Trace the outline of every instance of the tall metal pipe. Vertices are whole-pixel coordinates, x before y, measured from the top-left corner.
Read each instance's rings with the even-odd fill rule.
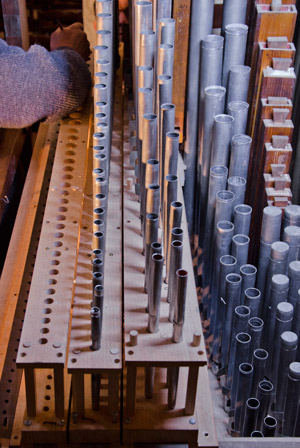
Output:
[[[232,208],[235,197],[234,193],[230,191],[226,190],[221,190],[216,193],[215,204],[214,222],[213,229],[214,239],[216,234],[216,224],[220,221],[232,221],[233,208]],[[226,187],[226,182],[225,185]]]
[[[94,101],[95,103],[100,102],[108,102],[109,97],[108,96],[108,89],[106,84],[96,84],[94,87]]]
[[[94,64],[96,64],[98,60],[103,59],[109,60],[110,53],[109,55],[109,49],[107,45],[96,45],[94,48]],[[95,72],[96,72],[95,68],[94,71]]]
[[[249,397],[250,392],[251,388],[253,373],[253,366],[248,363],[242,363],[239,367],[238,387],[237,392],[235,409],[234,416],[234,430],[241,433],[244,416],[245,411],[246,401]]]
[[[257,397],[260,402],[260,407],[258,415],[257,425],[257,429],[262,429],[263,423],[264,418],[268,415],[269,407],[270,409],[271,399],[274,392],[274,387],[272,383],[270,381],[266,380],[262,380],[259,384],[258,386]]]
[[[251,337],[251,341],[250,352],[253,353],[255,349],[260,348],[261,346],[261,340],[263,329],[264,323],[262,319],[258,317],[254,316],[254,317],[249,318],[247,331]]]
[[[241,24],[245,23],[246,18],[247,6],[247,0],[224,0],[223,5],[222,26],[221,30],[223,35],[226,26],[233,23],[241,23]]]
[[[227,92],[227,105],[233,101],[247,101],[249,85],[251,68],[247,66],[243,65],[237,65],[231,67],[229,71],[228,85]]]
[[[145,186],[146,190],[151,184],[159,184],[159,163],[157,159],[149,159],[146,164],[145,177]]]
[[[167,132],[165,138],[165,151],[163,164],[164,176],[165,180],[167,175],[177,175],[178,162],[179,148],[179,132]]]
[[[283,427],[282,432],[283,436],[295,436],[297,412],[299,412],[300,386],[300,362],[294,362],[289,365],[288,380],[287,390],[283,418]]]
[[[244,204],[239,204],[234,207],[233,214],[234,234],[238,234],[249,235],[252,211],[252,207],[248,205]]]
[[[239,372],[239,368],[242,363],[249,363],[249,353],[251,337],[248,333],[238,333],[236,336],[236,349],[234,354],[232,370],[231,371],[229,363],[228,366],[229,372],[232,372],[231,382],[229,376],[227,376],[228,385],[231,390],[230,394],[231,400],[231,409],[235,409],[238,389]],[[251,385],[248,392],[248,398],[250,395]],[[231,361],[229,357],[229,362]]]
[[[166,279],[168,279],[168,275],[170,263],[170,249],[172,236],[172,232],[171,234],[173,228],[179,228],[181,227],[182,215],[183,207],[182,203],[178,201],[175,201],[171,203],[170,208],[170,215],[169,222],[168,237],[167,252],[166,250],[167,255],[166,264]]]
[[[143,30],[140,34],[140,52],[139,61],[140,65],[149,66],[153,67],[154,69],[155,48],[156,36],[154,31],[152,30]]]
[[[103,286],[103,281],[104,277],[102,273],[100,272],[94,272],[92,276],[92,290],[94,291],[96,286],[99,285]]]
[[[150,276],[150,272],[149,265],[151,261],[149,258],[150,248],[152,243],[157,241],[158,237],[158,227],[159,219],[157,214],[152,213],[146,215],[145,239],[145,292],[149,292],[149,288],[148,288]],[[148,296],[149,298],[149,293]]]
[[[170,174],[165,177],[164,191],[163,212],[163,243],[165,258],[166,256],[166,250],[168,242],[169,236],[168,231],[169,233],[169,223],[170,211],[171,203],[177,200],[178,178],[175,174]]]
[[[249,307],[250,311],[252,317],[258,316],[259,311],[260,307],[260,303],[261,295],[260,291],[256,288],[252,287],[249,287],[245,289],[244,294],[244,302],[245,306]],[[242,288],[243,290],[243,285]]]
[[[154,0],[153,3],[153,28],[155,31],[158,30],[158,25],[159,19],[171,17],[172,7],[172,1],[170,0]]]
[[[253,288],[255,285],[256,280],[257,268],[254,266],[250,264],[245,264],[240,266],[239,271],[240,274],[242,278],[241,299],[241,304],[243,304],[245,300],[244,299],[245,290],[249,288]]]
[[[112,40],[113,38],[113,17],[112,13],[106,12],[96,13],[96,24],[97,30],[109,30],[112,34]]]
[[[169,322],[173,322],[174,317],[174,313],[176,301],[176,296],[177,292],[176,287],[177,287],[176,282],[176,273],[182,266],[182,258],[183,246],[182,241],[175,240],[171,242],[170,260],[170,264],[168,284],[168,300],[170,304],[169,309]]]
[[[243,204],[245,199],[246,185],[246,179],[242,177],[238,176],[228,177],[227,186],[228,190],[234,192],[235,196],[233,207],[233,209],[236,205]]]
[[[232,132],[234,119],[232,116],[224,114],[219,114],[214,116],[214,122],[212,134],[211,158],[210,163],[211,166],[218,165],[222,165],[229,168],[230,153],[230,149],[232,137]]]
[[[268,362],[268,372],[271,379],[276,383],[276,378],[278,370],[280,351],[277,349],[280,345],[280,338],[282,333],[286,331],[290,331],[292,326],[293,314],[294,310],[293,305],[287,302],[280,302],[277,306],[276,312],[276,316],[274,337],[272,343],[272,348],[270,355],[270,359]]]
[[[241,134],[237,134],[232,137],[231,148],[230,164],[229,169],[229,177],[239,176],[247,180],[248,172],[248,168],[251,148],[252,140],[250,136]]]
[[[296,260],[299,260],[300,246],[300,227],[294,226],[286,226],[283,231],[283,235],[282,240],[288,244],[289,245],[288,266],[292,261]]]
[[[113,0],[96,0],[95,4],[96,6],[96,14],[105,13],[113,13]]]
[[[232,135],[243,134],[246,132],[248,115],[249,105],[247,102],[241,101],[233,101],[227,104],[227,113],[233,117],[234,119],[233,126]]]
[[[269,307],[270,294],[271,288],[271,281],[273,276],[277,274],[281,274],[285,275],[287,272],[287,264],[289,245],[281,241],[276,241],[271,244],[271,248],[267,273],[266,280],[265,293],[264,302],[265,308]],[[265,317],[265,313],[263,313],[263,318]]]
[[[269,355],[267,351],[261,348],[257,348],[254,352],[250,354],[251,358],[252,358],[253,368],[254,369],[252,385],[251,391],[251,395],[252,397],[256,397],[257,396],[258,388],[259,383],[265,378],[265,370]]]
[[[168,370],[168,408],[170,409],[174,409],[176,404],[177,393],[178,383],[179,371],[179,367],[169,367]]]
[[[225,295],[226,275],[236,272],[236,260],[233,256],[229,255],[223,255],[219,261],[220,265],[219,272],[218,304],[217,306],[215,323],[214,324],[214,328],[212,328],[213,338],[213,343],[212,354],[211,356],[213,364],[212,368],[214,373],[218,374],[219,370],[220,347],[221,345],[222,323],[224,319],[225,305]]]
[[[242,437],[248,437],[252,435],[255,429],[257,421],[260,404],[259,400],[255,398],[248,398],[246,402],[245,417],[244,419],[242,433]]]
[[[175,125],[175,105],[170,103],[166,103],[161,105],[160,114],[159,139],[159,148],[160,174],[161,196],[161,203],[163,203],[163,196],[164,180],[166,175],[164,167],[165,165],[165,158],[166,138],[166,134],[174,131]]]
[[[91,337],[92,341],[91,348],[94,351],[99,350],[101,347],[101,342],[102,324],[102,320],[100,308],[96,307],[92,307],[91,310]]]
[[[209,180],[210,168],[210,157],[212,141],[212,134],[214,122],[214,116],[218,114],[222,114],[224,110],[226,90],[220,86],[211,86],[206,88],[205,87],[203,102],[202,100],[203,111],[201,115],[202,119],[199,125],[199,131],[201,135],[199,142],[198,179],[198,183],[197,190],[200,194],[197,200],[198,204],[198,217],[196,229],[198,230],[199,240],[201,249],[203,246],[203,240],[206,216]]]
[[[279,363],[277,375],[276,387],[276,391],[275,408],[276,412],[284,412],[284,406],[287,386],[288,374],[288,369],[290,364],[295,361],[296,354],[297,350],[298,338],[296,334],[289,331],[287,331],[281,334],[281,339],[280,350]]]
[[[160,186],[157,184],[149,184],[146,190],[146,214],[153,213],[159,215],[160,205]]]
[[[174,18],[168,17],[163,17],[158,20],[158,45],[165,44],[170,44],[174,46],[175,40],[175,29],[176,21]]]
[[[105,233],[103,232],[96,232],[93,234],[92,245],[92,249],[100,249],[104,254],[105,248]]]
[[[200,44],[202,39],[207,35],[211,35],[212,29],[214,9],[214,0],[204,0],[202,1],[192,0],[191,5],[190,26],[187,79],[186,104],[186,139],[184,149],[184,162],[186,166],[186,176],[184,188],[184,193],[186,208],[188,226],[190,235],[193,231],[194,221],[195,186],[196,182],[197,151],[198,141],[198,113],[200,66]],[[202,72],[204,73],[205,66],[202,66]],[[218,84],[218,79],[212,84]]]
[[[248,236],[239,234],[237,234],[233,236],[232,241],[231,253],[237,260],[237,269],[239,270],[243,265],[247,264],[250,239]]]
[[[158,48],[157,58],[156,73],[156,78],[161,75],[168,75],[173,76],[174,54],[174,46],[170,44],[161,44]],[[159,99],[159,85],[160,84],[156,83],[155,102],[156,105],[155,108],[156,113],[159,114],[159,106],[160,108]]]
[[[172,342],[178,343],[182,341],[183,337],[183,328],[185,317],[186,295],[187,290],[188,272],[183,269],[178,269],[176,272],[176,299],[174,305],[173,329],[172,338]]]
[[[92,268],[93,272],[104,272],[104,265],[103,260],[99,258],[96,258],[92,260]]]
[[[151,284],[151,288],[149,288],[149,302],[148,309],[149,307],[148,321],[147,332],[154,333],[158,332],[159,328],[160,309],[161,297],[162,278],[163,270],[163,256],[157,253],[152,255],[151,263],[151,267],[150,269],[151,277],[149,280],[149,284]]]
[[[221,351],[221,365],[223,368],[227,367],[229,354],[232,326],[234,309],[238,306],[238,300],[240,295],[241,281],[241,276],[237,274],[233,273],[227,275],[226,278],[225,295],[224,299],[225,305],[225,310],[222,328],[223,328],[222,334]]]
[[[138,67],[138,88],[149,88],[153,89],[153,70],[152,66],[148,65],[143,65]]]
[[[137,140],[138,164],[139,168],[140,168],[142,156],[143,129],[144,125],[144,120],[143,118],[145,114],[153,115],[153,89],[149,88],[139,88],[138,91],[138,109],[136,117],[137,125]],[[150,142],[151,145],[155,144],[155,142]],[[151,157],[148,157],[147,161]],[[156,158],[155,156],[152,158]]]
[[[298,301],[299,294],[298,293],[300,286],[300,261],[293,261],[289,264],[288,269],[288,276],[290,281],[289,284],[288,302],[289,302],[295,307]]]
[[[93,294],[92,305],[93,307],[97,307],[101,310],[99,311],[103,311],[104,295],[104,289],[103,285],[98,284],[97,283],[93,289]]]
[[[222,79],[222,84],[227,90],[228,84],[229,71],[232,67],[238,65],[243,65],[245,60],[246,49],[248,32],[248,26],[244,24],[234,23],[231,22],[231,24],[225,26],[224,35],[225,35],[224,52],[223,66]]]

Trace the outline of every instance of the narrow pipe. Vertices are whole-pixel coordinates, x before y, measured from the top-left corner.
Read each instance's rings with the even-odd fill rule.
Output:
[[[246,401],[249,395],[251,388],[253,372],[253,366],[248,363],[242,363],[239,367],[238,387],[237,391],[237,395],[235,403],[236,403],[234,415],[234,428],[236,432],[241,432],[244,416],[245,411]]]
[[[231,67],[229,71],[228,87],[227,92],[227,105],[233,101],[242,101],[247,102],[249,85],[251,69],[250,67],[243,65],[237,65]]]
[[[264,436],[262,432],[258,430],[255,430],[251,432],[250,437],[264,437]]]
[[[113,17],[112,13],[107,12],[103,12],[101,13],[97,13],[96,16],[96,22],[97,30],[109,30],[112,34],[112,39],[113,37]]]
[[[260,307],[260,303],[261,295],[260,291],[256,288],[252,287],[248,287],[244,292],[244,302],[245,306],[249,307],[250,311],[251,317],[255,317],[258,316],[259,311]],[[243,285],[242,288],[243,290]]]
[[[161,75],[168,75],[173,76],[174,54],[174,46],[170,44],[161,44],[158,48],[157,58],[156,73],[156,78]],[[159,86],[157,82],[156,87],[156,100],[155,105],[156,103],[155,110],[158,115],[160,106],[159,101]]]
[[[174,409],[176,405],[177,392],[178,384],[179,371],[179,367],[170,367],[172,368],[168,368],[168,408],[170,409]]]
[[[250,354],[250,355],[252,359],[254,372],[252,385],[251,394],[252,397],[256,397],[257,395],[258,386],[261,381],[264,380],[265,374],[265,370],[269,355],[267,351],[263,349],[259,348],[255,350],[254,350],[253,354]]]
[[[300,388],[300,362],[294,362],[289,365],[288,382],[283,417],[283,428],[282,432],[283,436],[295,436],[297,414],[299,408]]]
[[[288,302],[289,302],[295,307],[298,301],[298,297],[299,297],[298,293],[300,286],[300,261],[293,261],[289,263],[288,268],[288,276],[290,281],[289,284]]]
[[[104,272],[104,265],[103,260],[99,258],[96,258],[92,260],[92,269],[93,273],[96,272]]]
[[[103,313],[104,294],[104,286],[99,284],[95,286],[93,291],[94,295],[93,296],[92,307],[96,307],[99,308],[101,313]]]
[[[169,320],[172,324],[174,319],[175,306],[177,298],[177,292],[176,273],[182,266],[182,258],[183,246],[182,241],[175,240],[171,242],[170,262],[171,260],[170,266],[168,284],[169,285],[168,290],[168,302],[170,303],[169,310]]]
[[[93,235],[92,245],[92,249],[100,249],[104,254],[105,250],[105,233],[103,232],[95,232]]]
[[[102,320],[100,308],[96,307],[92,307],[91,310],[91,335],[92,343],[91,348],[94,352],[95,351],[99,350],[101,347],[101,342],[102,324]]]
[[[235,197],[234,193],[230,191],[226,190],[221,190],[216,193],[215,204],[214,224],[213,227],[214,228],[213,235],[214,240],[216,236],[216,224],[220,221],[232,221],[233,208],[232,208]],[[225,185],[226,187],[226,182]]]
[[[233,136],[232,132],[234,119],[232,116],[224,114],[219,114],[214,116],[214,122],[212,134],[211,160],[210,163],[211,166],[218,165],[222,165],[226,167],[229,167],[231,141]]]
[[[263,423],[264,418],[268,415],[268,412],[270,407],[272,395],[274,391],[274,387],[272,383],[267,380],[263,380],[259,383],[257,393],[257,397],[260,402],[260,406],[258,415],[257,424],[257,429],[262,429]]]
[[[92,408],[94,411],[98,411],[99,409],[100,393],[101,379],[101,375],[99,374],[92,374],[91,377],[91,394],[92,404]]]
[[[159,45],[164,44],[170,44],[174,46],[175,40],[175,31],[176,19],[169,17],[165,17],[158,19],[158,43]]]
[[[223,5],[222,26],[221,30],[223,35],[227,25],[234,23],[241,23],[241,24],[245,23],[246,18],[247,6],[247,0],[224,0]]]
[[[148,399],[152,398],[153,394],[154,382],[155,371],[155,367],[151,367],[145,367],[145,397]]]
[[[162,160],[163,179],[166,179],[166,175],[177,175],[178,164],[179,146],[179,132],[167,132],[165,135],[165,144],[164,153],[160,154],[160,160]],[[162,186],[162,196],[164,191],[164,186]]]
[[[94,249],[92,252],[92,259],[94,259],[98,258],[102,260],[103,260],[103,254],[101,250],[99,249]]]
[[[225,26],[224,35],[225,35],[224,52],[223,66],[222,79],[222,84],[226,89],[228,86],[228,82],[229,72],[232,67],[238,65],[243,65],[245,60],[246,47],[247,43],[248,30],[248,26],[244,24],[236,23],[232,23]]]
[[[245,303],[244,302],[245,290],[249,288],[254,288],[256,282],[257,268],[254,266],[250,264],[245,264],[240,266],[239,271],[240,274],[242,278],[241,299],[241,304]]]
[[[274,437],[275,435],[275,431],[277,426],[277,422],[276,418],[269,415],[268,415],[264,418],[263,423],[263,429],[262,431],[264,435],[264,437]]]
[[[113,1],[111,0],[96,0],[95,5],[96,3],[96,14],[105,13],[113,13]]]
[[[232,241],[231,253],[237,260],[237,269],[239,270],[243,265],[247,264],[248,258],[248,254],[250,239],[248,236],[239,234],[237,234],[233,236]]]
[[[156,333],[159,329],[160,308],[161,298],[162,276],[163,270],[163,256],[157,253],[152,255],[149,281],[150,286],[148,295],[149,297],[149,306],[148,322],[147,331],[151,333]]]
[[[247,180],[248,172],[248,168],[251,148],[252,140],[250,136],[246,135],[239,134],[232,137],[231,148],[230,164],[229,171],[229,177],[239,176]]]
[[[94,63],[96,64],[98,60],[102,59],[109,60],[110,53],[109,55],[109,49],[107,45],[96,45],[94,48]],[[95,69],[94,71],[96,71]]]
[[[299,260],[300,244],[300,227],[294,226],[288,226],[284,228],[282,240],[288,244],[289,245],[289,249],[288,264],[289,265],[291,261]]]
[[[171,203],[177,200],[178,179],[176,175],[170,174],[165,177],[164,193],[163,210],[163,243],[165,258],[166,256],[166,252],[169,236],[168,231],[169,233],[169,223],[170,211]]]
[[[138,166],[139,171],[137,175],[140,175],[140,169],[142,161],[142,150],[143,134],[144,126],[146,126],[150,123],[145,123],[144,117],[145,113],[149,119],[152,114],[154,118],[153,109],[153,89],[147,87],[138,89],[138,98],[136,119],[137,121],[137,140]],[[155,143],[150,142],[150,145],[153,145]],[[151,119],[155,122],[155,118]],[[153,158],[157,158],[155,154]],[[147,161],[150,157],[145,160]],[[149,143],[147,140],[147,144]]]
[[[148,65],[138,66],[138,88],[149,88],[153,89],[153,67]]]
[[[149,266],[151,262],[149,255],[150,251],[150,247],[153,242],[157,241],[158,237],[158,227],[159,219],[157,214],[152,213],[146,215],[145,239],[145,292],[148,292],[148,298],[149,296],[149,290],[148,286],[152,283],[149,283],[150,279],[150,271]]]
[[[178,269],[176,272],[176,294],[174,306],[173,329],[172,338],[172,342],[176,343],[180,343],[183,338],[183,329],[185,318],[186,296],[187,291],[188,273],[185,269]]]
[[[254,353],[254,350],[260,347],[262,345],[260,345],[262,334],[264,323],[262,319],[258,317],[254,316],[254,317],[249,318],[247,331],[251,337],[250,353]]]
[[[249,235],[252,211],[252,207],[248,205],[244,204],[239,204],[234,207],[233,214],[234,234],[238,234]]]
[[[233,101],[227,104],[227,113],[233,117],[234,119],[233,126],[232,135],[243,134],[246,132],[248,115],[249,105],[247,102],[241,101]]]
[[[160,114],[159,139],[159,149],[160,171],[161,198],[161,202],[163,203],[163,197],[164,179],[166,174],[164,169],[165,163],[165,159],[166,137],[167,133],[174,131],[175,123],[175,105],[170,103],[166,103],[161,105]]]
[[[236,405],[237,396],[238,390],[239,372],[239,368],[242,363],[249,363],[249,353],[251,337],[248,333],[238,333],[236,336],[236,348],[233,360],[232,359],[233,364],[231,372],[229,363],[228,366],[229,373],[232,372],[232,377],[230,382],[230,376],[227,376],[227,383],[228,389],[231,389],[230,395],[231,399],[231,409],[235,409]],[[251,388],[252,384],[252,381],[250,387],[248,391],[248,398],[250,395]],[[252,368],[252,378],[253,376],[253,366]],[[231,361],[229,357],[229,362]]]
[[[100,102],[108,102],[109,97],[107,85],[105,84],[96,84],[94,87],[94,101],[95,103]]]
[[[102,273],[100,272],[94,272],[92,276],[93,280],[92,281],[92,291],[94,291],[96,286],[98,285],[102,285],[103,287],[103,279],[104,277]]]
[[[104,222],[105,224],[106,212],[105,208],[101,207],[96,207],[93,211],[93,219],[102,219]]]
[[[246,407],[244,420],[242,432],[242,437],[257,437],[257,435],[252,435],[255,431],[260,403],[258,399],[254,398],[248,398],[246,402]]]
[[[243,204],[245,199],[246,185],[246,179],[242,177],[238,176],[232,176],[234,177],[229,177],[227,182],[228,188],[228,190],[234,192],[235,196],[233,207],[233,209],[236,205]]]
[[[140,66],[149,66],[154,67],[155,47],[155,43],[156,39],[155,32],[152,30],[145,30],[140,33],[140,53],[139,60]]]
[[[160,205],[160,188],[158,184],[151,184],[147,186],[146,195],[146,215],[150,213],[153,213],[159,215]]]
[[[167,253],[166,266],[166,279],[168,279],[168,275],[170,263],[170,249],[172,236],[172,232],[171,234],[173,228],[180,228],[181,226],[182,215],[183,207],[182,203],[178,201],[173,201],[170,206],[169,228],[168,229],[168,241],[166,255]]]

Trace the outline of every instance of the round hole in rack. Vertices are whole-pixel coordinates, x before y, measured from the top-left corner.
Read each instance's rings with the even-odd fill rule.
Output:
[[[47,395],[43,398],[45,398],[45,400],[49,401],[51,398],[49,395]]]
[[[72,134],[73,133],[77,133],[80,131],[76,128],[70,128],[69,127],[68,132]]]
[[[48,410],[49,412],[49,407],[48,406],[44,406],[43,409],[43,411],[47,412]]]
[[[59,251],[53,251],[51,255],[54,257],[58,257],[61,256],[61,252]]]
[[[39,340],[39,344],[41,344],[42,345],[47,343],[48,341],[48,339],[46,338],[42,338],[40,339]]]
[[[134,353],[134,351],[133,350],[129,350],[128,353],[128,355],[133,355]]]
[[[62,204],[68,204],[69,202],[69,200],[65,198],[62,198],[62,200],[61,198],[59,202]]]
[[[72,156],[76,155],[76,152],[73,150],[69,150],[64,153],[68,156]]]
[[[70,141],[74,141],[78,140],[79,137],[75,135],[69,135],[71,136],[67,136],[67,140]]]
[[[65,225],[63,224],[57,224],[56,227],[56,229],[61,230],[65,228]]]
[[[118,364],[119,362],[120,364],[120,359],[116,358],[114,361],[114,363]]]
[[[75,220],[74,219],[73,224],[77,224],[77,221]]]
[[[54,234],[54,237],[57,238],[62,238],[64,235],[64,233],[60,232],[58,232]]]
[[[41,321],[41,323],[46,324],[50,323],[51,319],[49,318],[42,318]]]
[[[69,114],[70,119],[71,118],[78,119],[81,117],[81,113],[79,112],[73,112]],[[81,124],[81,122],[79,119],[78,122],[79,120]]]
[[[75,159],[69,158],[68,158],[64,160],[64,163],[67,164],[74,164],[75,163]]]
[[[66,216],[62,215],[58,215],[56,218],[57,221],[62,221],[66,219]]]
[[[60,264],[60,261],[58,260],[52,260],[51,262],[51,266],[52,265],[56,266]]]
[[[61,190],[60,193],[62,196],[68,196],[70,194],[69,191],[65,190]]]
[[[61,212],[67,212],[68,210],[68,208],[64,206],[60,206],[62,207],[59,207],[58,211]]]
[[[58,275],[59,273],[59,271],[55,269],[51,269],[49,272],[50,275]]]
[[[58,241],[57,241],[53,243],[53,246],[56,247],[60,247],[64,244],[62,242]]]
[[[55,301],[51,298],[48,298],[44,300],[44,303],[47,304],[51,304]]]
[[[77,144],[73,143],[69,142],[71,143],[67,143],[66,146],[66,148],[76,148],[77,146]]]
[[[5,398],[4,403],[8,404],[9,402],[10,401],[6,399]]]
[[[129,223],[132,221],[128,220],[125,222]]]
[[[41,330],[40,328],[40,332],[43,334],[45,334],[49,333],[50,329],[49,331],[49,328],[42,328]]]
[[[70,180],[73,179],[73,175],[69,174],[66,174],[62,176],[62,179],[66,180]],[[70,152],[72,152],[71,150]]]
[[[56,290],[52,288],[50,288],[46,290],[46,294],[48,295],[52,295],[55,294]]]
[[[47,375],[47,379],[51,380],[53,378],[52,375]]]
[[[45,386],[46,390],[51,390],[51,385],[47,385]]]
[[[63,353],[59,352],[59,354],[58,352],[56,356],[58,357],[62,357],[63,355]]]
[[[203,355],[204,352],[201,350],[199,351],[198,352],[199,355]]]
[[[85,230],[89,228],[86,226],[81,227]]]
[[[68,251],[70,249],[67,247],[65,247],[65,251]]]
[[[64,182],[60,185],[64,188],[68,188],[71,187],[71,183],[67,182]]]
[[[27,355],[27,353],[26,352],[22,352],[21,355],[21,357],[26,357]],[[10,391],[9,390],[9,392],[10,392]]]
[[[42,310],[43,314],[48,314],[52,313],[52,312],[51,308],[45,308]]]
[[[57,284],[57,280],[55,279],[49,279],[48,282],[49,285],[53,285]]]
[[[71,172],[74,171],[74,168],[70,166],[66,166],[62,169],[67,172]]]
[[[77,361],[77,359],[75,358],[71,358],[71,362],[74,363],[78,362]]]

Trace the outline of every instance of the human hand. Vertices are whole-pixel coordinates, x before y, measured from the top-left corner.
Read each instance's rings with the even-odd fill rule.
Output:
[[[80,22],[76,22],[67,27],[62,29],[58,28],[51,34],[50,39],[50,50],[52,51],[64,46],[71,48],[80,54],[86,62],[88,60],[91,52],[89,44],[86,33],[83,30],[83,26]]]

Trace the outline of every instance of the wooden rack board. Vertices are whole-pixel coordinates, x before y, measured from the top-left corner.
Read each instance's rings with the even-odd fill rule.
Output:
[[[139,203],[129,180],[134,178],[134,171],[130,163],[129,122],[125,118],[124,133],[124,183],[130,187],[124,189],[124,300],[125,358],[127,383],[124,434],[124,442],[146,442],[159,443],[187,441],[192,444],[197,442],[198,433],[202,435],[200,446],[217,446],[212,413],[205,415],[209,410],[206,405],[210,400],[209,385],[205,378],[207,360],[202,332],[190,250],[185,212],[183,214],[182,227],[184,231],[183,248],[183,267],[189,273],[183,342],[175,344],[171,341],[172,325],[168,320],[169,306],[166,300],[167,284],[163,284],[160,317],[159,332],[154,334],[146,332],[148,315],[145,311],[148,296],[144,293],[144,257],[142,253],[142,238],[140,234]],[[166,367],[180,366],[180,384],[178,388],[178,402],[175,409],[171,411],[167,408],[165,381]],[[156,375],[153,399],[144,399],[143,392],[142,367],[155,367]],[[187,402],[193,401],[199,382],[206,385],[206,391],[196,403],[196,410],[191,412],[192,416],[187,411]],[[138,330],[138,344],[133,347],[129,344],[131,330]],[[193,346],[193,334],[201,332],[201,342],[199,346]],[[181,185],[178,191],[178,200],[183,202]],[[130,104],[127,112],[125,105],[125,113],[130,115]]]

